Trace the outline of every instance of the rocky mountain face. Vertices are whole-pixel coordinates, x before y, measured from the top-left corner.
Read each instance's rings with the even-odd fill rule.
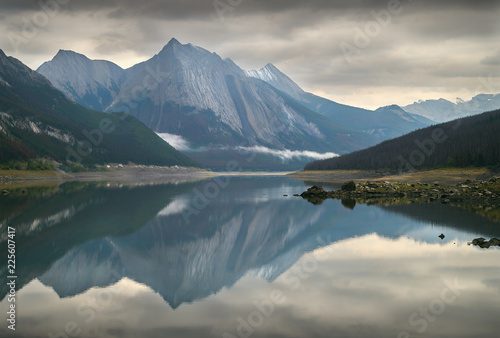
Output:
[[[126,163],[130,161],[141,164],[186,165],[196,165],[193,161],[173,148],[135,118],[129,115],[107,114],[87,109],[71,101],[58,90],[42,75],[33,71],[16,59],[5,55],[1,50],[0,53],[0,163],[4,164],[19,161],[24,161],[41,157],[55,160],[59,162],[78,162],[84,164],[109,163]]]
[[[454,103],[444,99],[432,100],[421,100],[402,108],[407,112],[420,115],[437,122],[447,122],[459,118],[484,113],[482,112],[492,111],[500,108],[500,94],[480,94],[475,96],[471,100],[467,101],[459,99]]]

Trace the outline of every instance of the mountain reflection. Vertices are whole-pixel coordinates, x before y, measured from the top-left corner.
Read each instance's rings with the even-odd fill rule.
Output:
[[[352,203],[329,200],[316,207],[299,198],[287,197],[304,190],[303,184],[283,178],[232,178],[229,185],[209,201],[207,206],[190,215],[186,223],[186,212],[207,182],[135,187],[112,187],[94,184],[60,186],[59,191],[46,198],[32,201],[26,211],[6,217],[4,223],[10,226],[15,224],[24,243],[31,243],[18,251],[25,257],[30,256],[22,273],[24,284],[35,278],[54,289],[60,297],[71,297],[94,287],[107,287],[126,277],[148,286],[161,295],[172,308],[204,298],[234,284],[245,275],[256,274],[272,282],[298,261],[305,253],[339,240],[375,233],[390,238],[396,238],[409,233],[421,240],[435,242],[441,241],[423,230],[426,223],[409,221],[406,215],[413,217],[416,210],[422,211],[422,206],[412,206],[384,208],[359,205],[351,211]],[[468,214],[468,227],[461,221],[463,214],[453,219],[452,207],[442,205],[422,213],[422,222],[427,217],[432,224],[441,225],[434,215],[445,212],[447,216],[443,225],[457,228],[464,238],[470,237],[467,232],[488,235],[493,225],[473,214]],[[480,229],[474,228],[474,224],[481,224]],[[7,290],[2,287],[3,297]]]

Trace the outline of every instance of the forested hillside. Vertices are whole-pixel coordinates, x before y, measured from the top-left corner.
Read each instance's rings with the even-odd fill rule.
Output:
[[[338,157],[309,163],[304,169],[308,170],[362,169],[385,169],[406,171],[432,168],[478,166],[489,166],[500,165],[500,109],[474,116],[460,119],[418,130],[409,134],[379,144],[373,147],[362,150]]]

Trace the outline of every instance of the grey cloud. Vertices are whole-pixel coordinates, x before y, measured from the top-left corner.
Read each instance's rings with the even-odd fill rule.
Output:
[[[499,50],[496,55],[495,55],[488,56],[484,58],[479,62],[483,65],[493,66],[497,66],[500,65],[500,50]]]
[[[306,90],[350,93],[357,104],[364,105],[356,91],[368,87],[424,88],[453,92],[468,88],[473,91],[478,81],[473,78],[493,73],[500,62],[500,55],[493,53],[492,47],[500,34],[500,1],[456,1],[400,0],[403,9],[400,14],[392,15],[390,24],[370,39],[369,45],[363,48],[347,63],[339,46],[342,41],[352,44],[357,29],[364,29],[366,23],[374,20],[371,12],[387,9],[388,0],[382,1],[356,0],[352,1],[244,0],[229,12],[224,13],[224,21],[220,22],[212,0],[179,0],[173,1],[137,0],[70,0],[60,13],[29,42],[14,51],[5,35],[0,36],[1,48],[34,68],[52,57],[61,48],[74,50],[93,58],[107,59],[125,67],[154,56],[173,36],[183,43],[191,43],[230,58],[244,69],[259,68],[271,61]],[[0,30],[13,33],[22,31],[22,18],[29,18],[40,8],[35,0],[3,0],[0,4],[0,11],[7,19],[0,21]],[[411,100],[424,99],[429,97],[415,97]],[[387,93],[388,100],[395,95]],[[384,101],[385,105],[395,102]]]
[[[122,15],[129,11],[138,14],[146,14],[156,16],[166,16],[170,18],[176,17],[180,19],[186,16],[205,15],[208,10],[214,10],[213,0],[143,0],[139,2],[135,0],[72,0],[63,6],[75,11],[123,10],[117,15]],[[239,3],[235,1],[229,2],[221,0],[222,3],[233,5],[248,13],[265,12],[270,13],[288,10],[306,10],[314,12],[326,11],[341,11],[381,9],[387,6],[389,0],[353,0],[349,1],[339,0],[315,0],[311,1],[295,0],[275,0],[271,1],[259,0],[244,0]],[[422,11],[441,10],[446,10],[459,8],[478,11],[487,11],[500,6],[499,2],[495,0],[483,0],[469,1],[465,0],[449,1],[415,0],[410,5]],[[40,6],[37,1],[27,0],[3,0],[0,6],[1,11],[38,10]],[[410,7],[409,0],[400,0],[401,5]],[[41,0],[42,4],[59,0]]]

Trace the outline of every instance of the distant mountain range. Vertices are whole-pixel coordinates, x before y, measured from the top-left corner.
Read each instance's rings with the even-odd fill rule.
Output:
[[[0,164],[43,157],[62,162],[75,162],[83,164],[124,163],[131,161],[138,164],[179,165],[193,166],[197,164],[169,145],[133,116],[120,114],[107,114],[82,107],[68,99],[43,76],[33,71],[16,59],[6,56],[0,49]]]
[[[419,101],[402,108],[407,112],[420,115],[437,122],[445,122],[468,116],[475,115],[488,111],[496,110],[500,108],[500,94],[480,94],[475,96],[469,101],[465,101],[458,99],[456,104],[444,99]]]
[[[338,157],[325,160],[312,162],[305,167],[306,170],[362,169],[386,169],[406,171],[435,168],[475,166],[500,166],[500,109],[478,115],[459,119],[418,130],[398,138],[386,141],[373,147]]]
[[[174,135],[183,139],[188,154],[203,164],[214,167],[226,163],[229,158],[237,158],[241,150],[267,156],[260,164],[272,166],[270,157],[280,160],[294,158],[303,161],[313,158],[325,158],[325,153],[343,154],[373,145],[385,140],[428,125],[433,122],[398,109],[385,109],[374,111],[343,105],[305,92],[288,77],[271,64],[257,71],[244,71],[228,58],[224,60],[216,54],[190,44],[183,45],[173,38],[157,55],[128,69],[123,69],[109,61],[91,60],[83,55],[69,51],[59,51],[52,60],[41,65],[37,71],[48,78],[53,85],[74,101],[86,107],[107,112],[126,112],[136,117],[153,130],[168,139]],[[260,166],[258,157],[249,163],[243,161],[242,165],[250,167]]]

